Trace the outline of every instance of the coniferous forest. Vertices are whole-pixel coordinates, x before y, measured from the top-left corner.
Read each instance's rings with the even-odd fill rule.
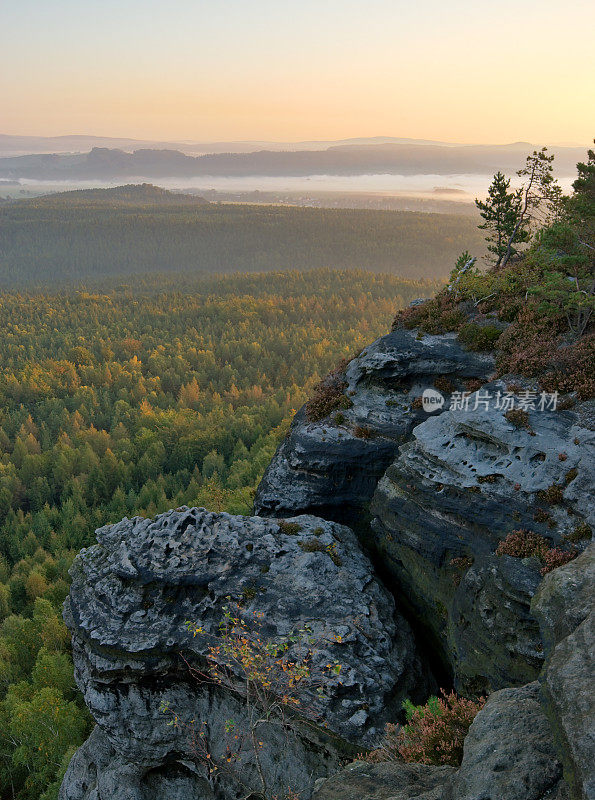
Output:
[[[41,284],[50,276],[53,284],[92,278],[154,272],[228,273],[285,269],[348,268],[388,272],[408,278],[447,276],[450,265],[465,247],[479,249],[483,240],[472,216],[408,212],[205,203],[201,198],[177,194],[147,184],[106,190],[83,190],[0,204],[0,286],[25,286]]]
[[[74,750],[88,734],[92,723],[74,684],[67,632],[60,615],[69,584],[68,569],[76,551],[94,542],[94,529],[127,516],[154,514],[184,504],[249,514],[254,489],[296,410],[327,370],[387,330],[395,310],[417,297],[433,295],[438,284],[409,281],[385,274],[323,270],[315,271],[203,277],[153,276],[60,292],[4,292],[0,299],[0,586],[0,797],[30,800],[55,798],[61,774]]]

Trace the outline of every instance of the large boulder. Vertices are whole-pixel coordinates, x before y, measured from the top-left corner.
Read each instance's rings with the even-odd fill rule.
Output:
[[[419,424],[379,482],[371,505],[377,562],[382,563],[389,588],[408,599],[413,612],[451,672],[458,689],[478,693],[526,683],[538,677],[544,658],[542,637],[530,603],[542,579],[540,562],[535,558],[524,559],[494,555],[500,541],[514,530],[529,530],[543,536],[553,546],[569,549],[586,545],[578,536],[589,536],[595,518],[591,494],[595,479],[595,433],[584,424],[579,412],[530,410],[523,426],[517,428],[501,410],[475,402],[477,395],[471,397],[468,409],[450,409]],[[507,391],[504,381],[495,381],[482,388],[483,396]]]
[[[403,699],[425,688],[410,628],[396,612],[393,599],[374,577],[371,565],[359,549],[354,534],[344,526],[305,515],[286,521],[241,517],[184,508],[150,519],[136,518],[97,530],[98,544],[81,552],[73,564],[71,593],[65,604],[65,619],[72,634],[75,679],[99,728],[73,759],[61,788],[60,800],[162,800],[185,796],[235,798],[235,782],[221,778],[212,786],[189,745],[198,725],[205,723],[207,745],[215,760],[225,759],[225,720],[234,719],[238,730],[247,729],[247,711],[242,697],[213,683],[192,678],[187,662],[203,670],[210,636],[217,636],[225,605],[238,602],[246,615],[262,620],[260,634],[274,640],[310,625],[315,643],[314,665],[341,663],[341,675],[328,680],[325,691],[310,700],[324,725],[298,725],[291,736],[277,726],[258,729],[264,744],[261,756],[272,788],[280,793],[290,786],[307,797],[314,780],[334,770],[351,745],[372,740],[398,709]],[[257,786],[254,764],[247,750],[239,769],[245,784]],[[166,706],[179,716],[179,725],[167,725]],[[205,634],[194,637],[184,622],[193,621]]]
[[[447,783],[440,800],[538,800],[549,797],[563,798],[566,790],[562,782],[562,767],[553,745],[551,730],[540,703],[539,683],[535,682],[522,687],[505,689],[492,694],[484,707],[475,718],[465,739],[463,761],[457,773]]]
[[[309,421],[305,407],[295,417],[288,436],[278,449],[258,488],[255,500],[255,513],[264,516],[280,516],[304,513],[315,513],[326,518],[349,523],[360,518],[376,487],[378,481],[414,427],[427,417],[418,402],[423,391],[439,380],[439,386],[463,390],[468,380],[485,380],[494,368],[493,356],[470,352],[461,346],[454,334],[418,338],[415,331],[398,330],[376,340],[348,364],[344,376],[344,402],[339,410],[318,421]]]
[[[548,575],[533,599],[533,611],[541,625],[546,648],[546,663],[541,678],[544,696],[544,706],[553,730],[553,735],[565,767],[565,775],[575,798],[595,799],[595,544],[591,544],[587,550],[574,561],[557,569]]]

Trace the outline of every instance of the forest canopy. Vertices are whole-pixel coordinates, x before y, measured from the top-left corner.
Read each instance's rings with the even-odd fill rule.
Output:
[[[413,212],[203,203],[200,198],[175,194],[153,187],[119,187],[115,189],[71,192],[0,205],[0,286],[67,285],[90,278],[160,272],[222,273],[315,268],[362,269],[398,274],[408,279],[447,277],[448,267],[465,247],[480,248],[482,239],[472,216]]]
[[[437,285],[362,271],[314,271],[204,277],[146,276],[133,284],[99,285],[60,292],[5,292],[0,295],[0,566],[0,797],[22,800],[55,800],[62,768],[90,731],[91,721],[74,684],[68,634],[59,614],[69,586],[68,569],[77,550],[94,542],[95,528],[135,515],[149,516],[185,504],[249,514],[256,485],[294,413],[328,369],[387,330],[394,308],[435,292]]]

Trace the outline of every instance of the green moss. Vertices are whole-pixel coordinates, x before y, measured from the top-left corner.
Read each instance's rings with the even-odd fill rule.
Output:
[[[523,409],[515,408],[505,413],[504,417],[518,429],[525,428],[531,433],[533,432],[530,424],[528,412]]]
[[[481,326],[471,322],[463,325],[458,332],[459,339],[465,346],[474,351],[486,351],[493,350],[503,331],[499,327],[492,325]]]
[[[278,525],[280,532],[286,535],[297,535],[301,531],[301,527],[298,523],[281,520],[278,523]]]
[[[563,491],[562,487],[556,484],[553,484],[545,490],[539,492],[538,495],[540,499],[552,505],[557,505],[563,503]]]
[[[318,552],[325,553],[330,557],[334,564],[338,567],[342,565],[342,561],[337,551],[335,543],[325,546],[320,541],[314,540],[309,540],[307,541],[300,541],[299,544],[300,548],[305,552]]]
[[[566,534],[564,537],[565,540],[575,543],[583,540],[590,539],[592,535],[592,529],[585,521],[574,528],[574,530]]]

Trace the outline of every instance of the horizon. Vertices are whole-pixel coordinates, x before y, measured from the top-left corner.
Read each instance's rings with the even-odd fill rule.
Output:
[[[373,0],[364,11],[356,0],[329,0],[322,8],[312,0],[283,5],[261,0],[247,7],[241,0],[229,0],[224,6],[180,0],[173,9],[153,0],[106,1],[100,8],[82,6],[73,0],[58,0],[50,7],[37,0],[0,10],[3,31],[11,32],[0,54],[0,94],[3,110],[3,132],[19,136],[87,136],[182,142],[297,142],[379,137],[378,131],[398,131],[401,137],[466,145],[522,142],[591,143],[594,117],[587,112],[593,92],[590,32],[595,22],[595,10],[581,0],[526,0],[520,9],[514,0],[504,0],[495,8],[479,7],[470,0],[456,0],[447,7],[435,0],[404,9],[387,0]]]
[[[95,132],[39,133],[22,132],[12,133],[0,131],[0,138],[31,139],[98,139],[136,142],[140,144],[203,145],[243,144],[248,145],[320,145],[359,141],[363,142],[392,143],[414,144],[421,144],[433,146],[466,147],[511,147],[518,146],[541,147],[543,142],[523,139],[500,141],[471,141],[467,142],[448,140],[437,140],[424,136],[416,138],[394,134],[383,135],[379,134],[366,136],[348,135],[336,138],[321,138],[309,137],[297,139],[285,139],[269,137],[253,138],[186,139],[182,138],[148,138],[130,133],[126,134],[99,134]],[[593,137],[585,141],[549,141],[544,144],[548,147],[567,148],[589,147],[593,142]]]

